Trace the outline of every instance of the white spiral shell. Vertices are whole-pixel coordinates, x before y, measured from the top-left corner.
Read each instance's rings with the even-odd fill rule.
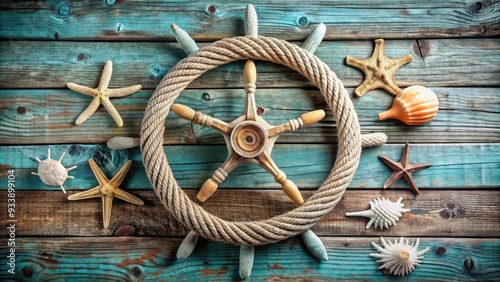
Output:
[[[404,241],[402,236],[399,241],[396,239],[393,244],[390,240],[386,242],[381,236],[382,247],[373,242],[372,245],[381,253],[373,253],[369,255],[381,259],[376,261],[383,264],[378,269],[387,269],[392,275],[403,276],[414,270],[415,267],[419,265],[424,257],[423,255],[430,250],[430,246],[418,252],[419,241],[418,237],[411,245],[408,240]]]
[[[370,218],[370,221],[366,224],[365,229],[369,229],[372,224],[376,227],[374,228],[380,227],[380,229],[389,228],[389,226],[396,225],[396,223],[402,215],[402,213],[409,212],[411,209],[403,209],[404,204],[401,203],[403,197],[400,197],[396,202],[392,202],[384,198],[378,198],[370,201],[370,209],[368,210],[356,212],[350,212],[346,213],[346,216],[361,216],[365,217]]]

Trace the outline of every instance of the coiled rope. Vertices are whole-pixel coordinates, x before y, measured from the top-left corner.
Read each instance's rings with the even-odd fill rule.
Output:
[[[261,245],[276,242],[298,234],[310,228],[318,220],[334,208],[344,193],[354,174],[359,162],[362,144],[358,119],[344,86],[326,64],[313,55],[299,47],[282,40],[261,36],[259,37],[235,37],[221,40],[202,48],[181,61],[164,77],[156,89],[147,106],[141,128],[141,147],[144,165],[148,176],[161,202],[173,215],[178,220],[190,229],[202,236],[213,240],[238,245]],[[180,93],[195,79],[207,71],[224,64],[243,59],[251,59],[268,61],[286,66],[300,73],[318,87],[332,111],[335,119],[338,132],[338,149],[335,163],[328,177],[315,193],[300,206],[286,213],[262,221],[246,222],[232,222],[226,221],[207,212],[199,205],[191,201],[178,185],[173,175],[162,146],[165,120],[171,106]],[[380,140],[371,142],[364,135],[363,144],[379,144]]]

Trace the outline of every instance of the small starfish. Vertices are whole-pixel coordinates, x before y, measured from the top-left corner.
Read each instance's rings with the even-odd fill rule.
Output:
[[[119,186],[125,177],[131,166],[132,161],[130,160],[126,163],[114,177],[110,180],[105,176],[93,160],[89,158],[89,164],[99,183],[99,185],[89,190],[68,196],[68,200],[77,200],[101,197],[103,204],[103,220],[104,228],[108,227],[110,222],[112,205],[113,198],[115,197],[133,204],[142,205],[145,203],[138,198],[120,189]]]
[[[121,97],[127,96],[140,90],[143,86],[139,85],[135,85],[127,87],[112,89],[108,88],[112,73],[112,62],[108,60],[105,65],[99,85],[97,88],[92,88],[72,83],[67,83],[67,87],[82,94],[95,97],[85,111],[80,114],[75,123],[77,125],[79,125],[86,121],[98,108],[101,103],[112,117],[119,127],[123,127],[123,121],[116,109],[110,101],[110,98]]]
[[[375,89],[382,88],[394,95],[397,95],[401,90],[397,85],[394,76],[397,70],[402,66],[412,61],[414,56],[408,55],[394,59],[388,58],[385,53],[384,48],[384,39],[377,39],[375,42],[375,48],[371,56],[366,59],[360,59],[349,56],[346,57],[346,64],[364,71],[365,77],[364,82],[355,89],[355,93],[359,96],[363,96],[368,92]]]
[[[409,164],[409,143],[406,143],[405,148],[403,152],[401,157],[400,162],[393,161],[382,155],[379,155],[379,158],[388,166],[393,170],[393,172],[384,184],[383,189],[387,188],[391,185],[397,180],[402,177],[407,182],[414,193],[418,195],[419,194],[419,190],[415,183],[413,178],[412,173],[428,168],[432,166],[431,164]]]

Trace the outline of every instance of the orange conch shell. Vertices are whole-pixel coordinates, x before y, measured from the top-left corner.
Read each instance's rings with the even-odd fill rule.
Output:
[[[421,125],[426,123],[433,119],[437,114],[439,103],[436,94],[431,89],[421,86],[415,85],[403,89],[396,97],[391,108],[387,111],[378,114],[379,120],[384,120],[392,118],[400,120],[409,125]]]

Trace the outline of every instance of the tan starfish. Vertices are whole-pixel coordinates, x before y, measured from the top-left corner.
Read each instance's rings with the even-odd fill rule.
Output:
[[[101,103],[112,117],[119,127],[123,127],[123,121],[116,109],[110,101],[110,98],[122,97],[127,96],[140,90],[143,86],[139,85],[135,85],[127,87],[112,89],[108,88],[112,73],[112,62],[108,60],[105,65],[98,88],[93,88],[73,83],[67,83],[67,87],[79,93],[93,97],[92,101],[85,111],[80,114],[75,123],[77,125],[79,125],[86,121],[98,108]]]
[[[412,174],[418,171],[428,168],[432,166],[431,164],[409,164],[409,156],[410,152],[409,148],[410,144],[406,143],[401,157],[400,162],[396,162],[380,154],[379,157],[386,165],[390,167],[393,171],[392,173],[383,186],[384,189],[387,188],[394,183],[394,182],[402,177],[408,184],[414,193],[418,195],[419,194],[419,190],[414,181]]]
[[[126,163],[114,177],[110,180],[104,175],[100,169],[92,159],[89,159],[89,164],[99,183],[99,185],[89,190],[68,196],[68,200],[78,200],[101,197],[103,205],[103,223],[105,228],[109,227],[113,198],[115,197],[133,204],[142,205],[145,203],[138,198],[120,189],[119,186],[125,177],[131,166],[132,161],[130,160]]]
[[[402,66],[412,61],[414,56],[408,55],[393,59],[386,56],[384,49],[384,39],[377,39],[375,42],[375,48],[371,56],[366,59],[360,59],[349,56],[346,57],[346,64],[359,69],[364,72],[365,76],[364,81],[355,89],[355,93],[359,96],[362,96],[368,92],[375,89],[382,88],[394,95],[397,95],[401,90],[397,85],[394,76],[397,70]]]

